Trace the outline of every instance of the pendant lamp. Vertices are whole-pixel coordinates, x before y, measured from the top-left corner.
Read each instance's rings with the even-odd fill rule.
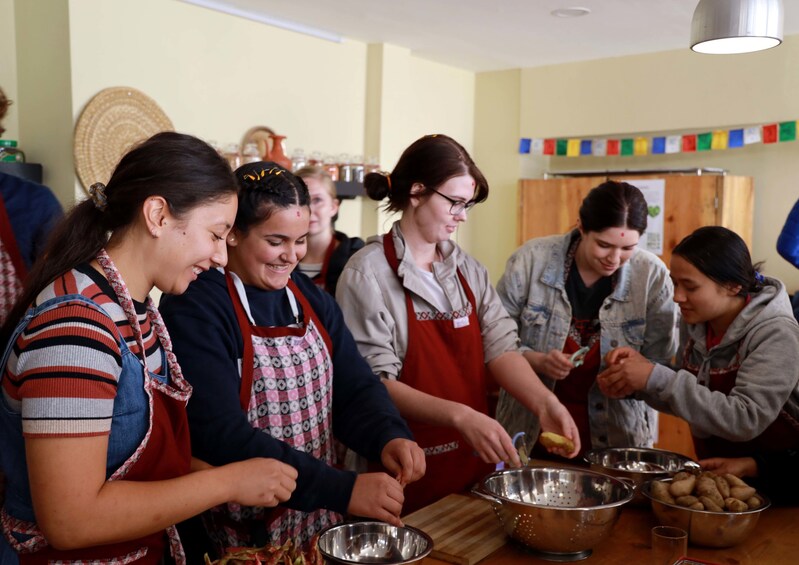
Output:
[[[691,49],[696,52],[712,54],[731,54],[752,52],[771,48],[781,44],[783,36],[783,0],[700,0],[694,12],[691,27]]]

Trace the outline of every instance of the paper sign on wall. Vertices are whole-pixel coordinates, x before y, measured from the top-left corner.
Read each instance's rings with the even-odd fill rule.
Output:
[[[646,201],[648,214],[646,231],[641,237],[639,241],[639,247],[647,250],[659,256],[663,254],[663,236],[664,224],[663,220],[665,213],[665,179],[652,179],[628,180],[624,181],[640,189]]]

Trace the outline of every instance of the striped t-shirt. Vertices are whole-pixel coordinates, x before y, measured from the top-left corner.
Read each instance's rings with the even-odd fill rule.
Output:
[[[48,437],[105,435],[110,432],[118,381],[122,368],[118,335],[122,335],[131,351],[140,357],[140,350],[124,312],[107,280],[89,265],[83,265],[58,278],[37,296],[35,306],[51,298],[72,294],[80,294],[96,303],[99,307],[82,302],[65,302],[33,318],[15,342],[3,374],[2,393],[11,409],[21,413],[23,433],[26,437]],[[143,336],[148,368],[152,372],[162,374],[162,351],[146,312],[146,304],[134,302]]]

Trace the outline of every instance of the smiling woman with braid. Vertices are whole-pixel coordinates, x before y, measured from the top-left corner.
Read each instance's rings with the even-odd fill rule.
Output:
[[[257,162],[237,169],[240,204],[234,227],[227,238],[229,261],[227,270],[215,269],[203,274],[186,295],[164,297],[161,307],[175,344],[175,350],[196,393],[188,408],[194,453],[218,465],[256,456],[278,458],[299,470],[297,489],[285,505],[289,510],[278,513],[265,512],[263,508],[234,505],[217,508],[205,516],[206,527],[218,546],[257,546],[292,539],[306,545],[316,532],[340,519],[339,514],[350,513],[398,525],[404,499],[403,486],[419,478],[424,473],[424,457],[379,380],[360,355],[333,297],[295,269],[306,252],[310,213],[309,193],[303,181],[275,163]],[[379,472],[358,475],[335,467],[334,437],[371,460],[381,461],[390,474]]]

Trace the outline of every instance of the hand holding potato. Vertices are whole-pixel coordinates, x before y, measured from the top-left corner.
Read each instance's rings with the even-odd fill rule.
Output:
[[[628,347],[621,347],[610,351],[606,356],[607,368],[597,376],[597,383],[602,393],[611,398],[624,398],[637,391],[645,388],[654,365],[650,362],[637,351]]]

